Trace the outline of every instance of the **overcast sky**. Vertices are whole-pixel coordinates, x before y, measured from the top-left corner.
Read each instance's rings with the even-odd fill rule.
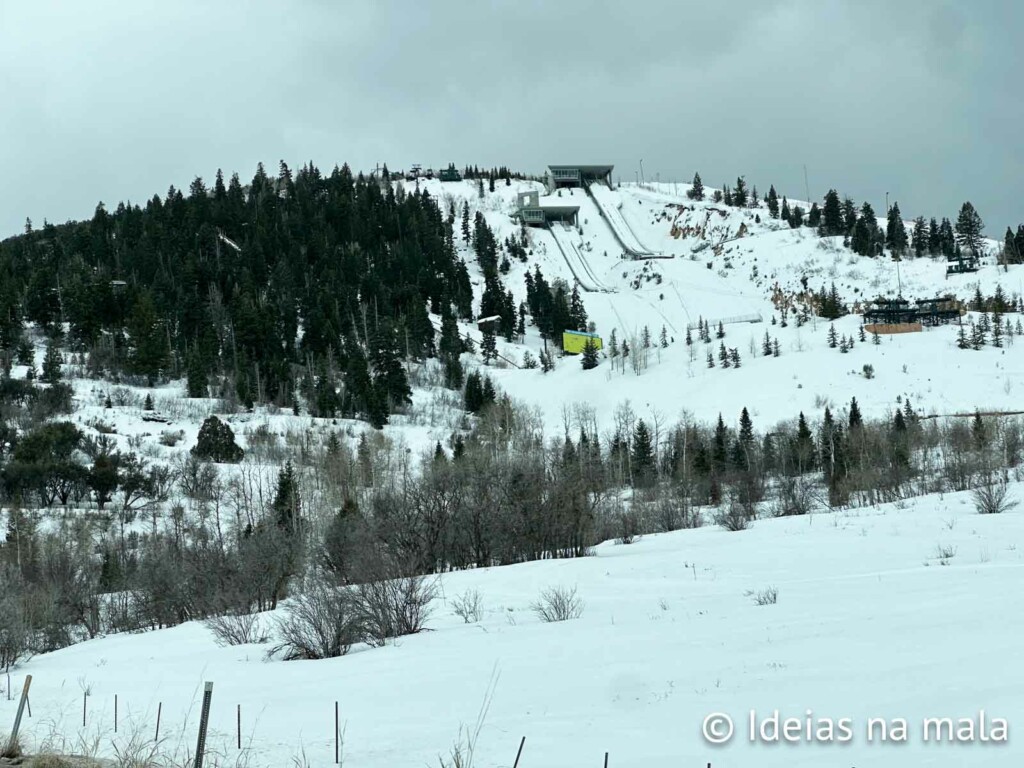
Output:
[[[294,168],[309,159],[326,171],[342,161],[364,171],[384,161],[392,168],[474,164],[537,171],[558,162],[615,163],[617,177],[633,180],[641,159],[647,178],[687,180],[699,169],[706,184],[732,183],[740,173],[763,192],[773,182],[780,193],[803,198],[805,164],[812,198],[820,199],[830,185],[883,213],[886,191],[906,216],[954,216],[965,198],[973,201],[993,237],[1024,220],[1020,30],[1024,27],[1024,4],[1013,0],[815,0],[699,0],[517,0],[296,0],[268,2],[165,0],[67,2],[0,0],[0,237],[21,231],[27,216],[37,224],[91,216],[97,202],[140,201],[201,176],[211,182],[218,166],[248,181],[260,159],[272,170],[282,158]]]

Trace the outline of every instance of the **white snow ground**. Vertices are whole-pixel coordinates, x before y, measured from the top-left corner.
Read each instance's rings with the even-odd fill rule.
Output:
[[[1024,655],[1020,651],[1024,602],[1024,515],[977,516],[965,493],[855,511],[758,522],[746,533],[710,528],[647,537],[631,545],[603,544],[591,558],[540,562],[447,575],[428,630],[380,649],[358,649],[339,659],[314,662],[264,661],[265,646],[218,647],[204,625],[193,623],[163,631],[101,638],[34,659],[11,676],[17,689],[25,672],[34,676],[29,737],[42,740],[55,728],[73,743],[97,737],[104,753],[136,732],[149,739],[161,703],[164,736],[182,751],[193,746],[203,681],[214,681],[210,749],[234,762],[236,705],[242,707],[242,739],[253,766],[284,766],[302,749],[312,767],[333,765],[333,706],[338,700],[344,728],[344,765],[365,768],[436,765],[463,727],[475,723],[493,671],[499,674],[477,747],[475,766],[511,766],[521,736],[528,737],[520,765],[535,768],[598,765],[608,751],[610,766],[762,768],[1020,766],[1022,757]],[[787,717],[851,718],[853,738],[848,744],[750,744],[745,720],[752,709],[764,718],[777,708]],[[923,743],[921,725],[925,717],[977,718],[983,709],[990,733],[995,717],[1009,721],[1008,743],[970,743]],[[581,619],[545,625],[529,610],[542,588],[556,585],[576,586],[586,605]],[[700,735],[703,718],[718,711],[736,718],[736,736],[727,747],[710,747]],[[870,717],[907,719],[907,743],[869,743],[865,730]],[[452,613],[452,598],[470,589],[479,590],[486,610],[481,621],[466,625]],[[775,586],[778,604],[759,606],[745,593]],[[11,722],[15,704],[0,698],[0,722]],[[83,687],[90,690],[87,727],[81,728]],[[113,735],[113,695],[119,696],[120,734]],[[940,549],[956,553],[941,565]]]

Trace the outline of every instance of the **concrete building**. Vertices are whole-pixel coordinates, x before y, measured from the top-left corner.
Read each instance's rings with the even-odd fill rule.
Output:
[[[546,226],[553,222],[560,222],[573,224],[577,222],[579,206],[575,205],[547,205],[541,206],[539,200],[539,192],[535,191],[520,193],[517,197],[517,209],[514,216],[528,226]]]
[[[608,186],[612,186],[611,175],[614,165],[548,165],[547,184],[549,190],[553,191],[559,188],[574,187],[582,187],[584,183],[603,182]]]

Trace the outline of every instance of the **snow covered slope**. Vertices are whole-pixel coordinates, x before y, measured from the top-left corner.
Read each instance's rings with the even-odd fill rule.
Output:
[[[616,407],[627,401],[639,416],[677,418],[683,409],[702,420],[713,420],[721,412],[732,421],[745,406],[762,427],[803,413],[818,418],[825,403],[841,409],[854,396],[870,416],[889,413],[907,398],[921,414],[1017,409],[1024,385],[1024,361],[1019,343],[972,352],[956,349],[956,326],[929,327],[922,333],[882,337],[880,345],[857,341],[847,355],[827,346],[829,323],[816,318],[799,328],[792,317],[783,329],[778,305],[783,298],[799,305],[802,293],[832,287],[851,308],[862,309],[878,295],[929,298],[948,292],[968,301],[978,287],[988,297],[1000,286],[1008,297],[1023,293],[1024,267],[1012,266],[1005,272],[990,254],[977,273],[946,276],[945,260],[864,258],[844,247],[840,238],[821,238],[810,228],[795,230],[768,215],[767,209],[740,209],[685,198],[686,185],[661,184],[609,189],[594,185],[593,192],[617,211],[642,247],[671,258],[636,260],[626,258],[618,239],[589,195],[580,189],[566,189],[540,202],[579,205],[579,225],[576,231],[556,227],[558,243],[546,229],[528,229],[531,248],[527,265],[514,260],[505,281],[519,302],[525,300],[524,273],[538,265],[548,279],[561,278],[571,286],[578,276],[588,314],[606,343],[614,330],[618,340],[640,341],[646,327],[656,348],[648,349],[646,366],[637,374],[629,364],[614,371],[607,356],[594,371],[583,372],[575,358],[562,358],[555,371],[496,369],[491,374],[508,393],[539,408],[554,434],[561,430],[563,411],[584,400],[595,408],[602,428],[610,428]],[[536,182],[514,182],[480,198],[475,184],[432,182],[425,187],[440,199],[482,211],[500,241],[520,231],[512,216],[516,192],[540,187]],[[723,326],[727,337],[703,344],[692,331],[693,345],[685,345],[686,332],[702,319]],[[740,369],[707,368],[707,354],[717,355],[721,344],[738,350],[743,360]],[[536,355],[544,343],[530,326],[524,344],[498,343],[505,356],[519,360],[527,349]],[[860,316],[856,313],[835,322],[838,335],[859,339]],[[761,356],[765,335],[779,343],[780,358]],[[669,342],[666,348],[657,347],[662,327]],[[471,249],[464,245],[467,261],[475,271]],[[864,377],[865,364],[874,368],[873,379]]]
[[[521,737],[527,737],[521,765],[542,768],[600,764],[607,750],[610,766],[808,768],[826,766],[1010,768],[1021,764],[1021,746],[1014,730],[1008,744],[923,744],[920,724],[927,717],[1001,718],[1019,730],[1024,714],[1019,685],[1024,663],[1019,647],[1024,625],[1024,515],[977,516],[964,494],[872,509],[762,521],[742,534],[709,528],[647,537],[632,545],[602,544],[593,558],[548,561],[447,575],[428,630],[379,649],[358,648],[346,657],[318,662],[264,662],[265,646],[218,647],[203,625],[97,639],[34,659],[11,678],[20,687],[22,673],[33,674],[32,718],[25,721],[30,742],[59,728],[73,745],[95,739],[105,755],[136,734],[150,740],[162,705],[162,737],[181,754],[193,747],[203,680],[214,681],[210,749],[234,765],[237,705],[241,705],[242,739],[251,767],[289,765],[301,749],[312,766],[333,765],[334,702],[338,700],[344,732],[344,765],[366,768],[435,765],[466,725],[474,724],[493,673],[498,676],[476,750],[477,767],[511,766]],[[778,708],[787,717],[851,718],[854,734],[850,744],[750,744],[745,729],[750,710],[765,718]],[[581,618],[551,625],[538,620],[530,607],[544,587],[575,586],[586,605]],[[865,728],[870,717],[907,719],[907,743],[868,743]],[[733,743],[713,749],[700,736],[703,718],[719,711],[736,719]],[[465,625],[453,612],[453,599],[469,590],[479,590],[484,608],[482,620]],[[751,594],[776,587],[778,604],[757,605]],[[0,723],[12,721],[15,704],[0,695]],[[89,690],[87,725],[81,728],[83,687]],[[120,717],[118,736],[112,734],[115,693]]]

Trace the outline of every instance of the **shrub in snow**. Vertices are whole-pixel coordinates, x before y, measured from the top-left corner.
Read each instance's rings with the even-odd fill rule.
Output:
[[[746,530],[750,527],[750,516],[737,499],[731,499],[726,506],[718,511],[715,516],[714,522],[725,529],[733,532]]]
[[[233,612],[226,614],[209,618],[203,623],[213,632],[218,644],[230,646],[265,643],[268,639],[268,635],[261,625],[257,613]]]
[[[454,613],[461,618],[467,624],[477,622],[481,620],[483,612],[482,601],[482,597],[478,590],[470,589],[454,599],[452,604]]]
[[[285,660],[333,658],[347,654],[352,645],[361,641],[364,635],[364,627],[360,608],[352,593],[346,589],[334,587],[322,579],[311,579],[300,594],[291,601],[286,615],[277,622],[278,644],[270,650],[270,655],[283,652]]]
[[[544,590],[541,594],[539,599],[532,604],[531,609],[544,622],[558,622],[578,618],[582,615],[585,605],[584,601],[578,596],[576,587],[571,588],[563,587],[552,587]]]
[[[429,614],[429,604],[435,599],[437,592],[436,580],[421,576],[405,576],[397,578],[386,578],[359,584],[354,590],[365,632],[365,641],[371,645],[382,646],[388,639],[420,632]]]
[[[993,481],[989,480],[973,490],[972,495],[976,511],[980,514],[1001,514],[1011,510],[1017,506],[1017,502],[1012,500],[1005,480]]]
[[[192,455],[198,458],[205,459],[219,463],[238,463],[242,458],[245,452],[236,444],[234,434],[230,427],[215,416],[210,416],[203,423],[199,433],[196,446],[191,449]]]
[[[778,590],[776,587],[772,586],[758,591],[751,590],[746,592],[746,596],[751,597],[757,606],[772,605],[777,604]]]

